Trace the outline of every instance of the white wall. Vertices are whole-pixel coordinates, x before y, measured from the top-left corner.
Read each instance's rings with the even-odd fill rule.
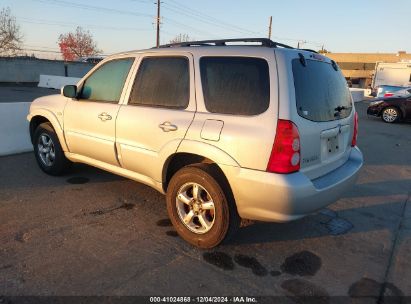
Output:
[[[364,97],[368,97],[371,93],[371,91],[372,90],[368,89],[352,88],[348,89],[350,90],[354,102],[363,101],[361,100],[367,99]]]
[[[0,156],[24,152],[31,151],[33,148],[30,140],[29,129],[29,123],[26,118],[29,112],[30,102],[22,102],[20,103],[0,103]]]
[[[38,86],[39,87],[50,88],[57,89],[61,89],[63,86],[68,85],[76,85],[77,83],[81,78],[69,77],[60,76],[48,75],[40,75],[40,80]]]

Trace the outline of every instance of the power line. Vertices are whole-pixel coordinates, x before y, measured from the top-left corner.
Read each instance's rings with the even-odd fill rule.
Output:
[[[224,28],[230,31],[244,33],[243,31],[235,30],[233,30],[233,29],[220,24],[213,21],[208,20],[198,16],[195,14],[186,13],[185,11],[181,11],[180,9],[176,9],[170,6],[169,4],[165,3],[164,2],[164,6],[166,9],[178,14],[183,15],[196,20],[196,21],[211,25],[220,28]],[[253,32],[248,32],[247,34],[251,33],[255,33]]]
[[[31,0],[34,1],[44,3],[49,3],[60,6],[65,7],[78,8],[82,9],[102,12],[109,13],[113,13],[127,15],[138,16],[152,18],[155,16],[149,14],[132,12],[130,11],[126,11],[104,7],[83,4],[70,2],[62,0]],[[188,26],[172,19],[171,18],[167,18],[168,21],[177,25],[184,28],[190,28],[194,31],[200,33],[204,33],[208,36],[210,34],[190,26]]]
[[[218,19],[209,15],[205,14],[204,13],[193,9],[176,1],[172,0],[167,0],[175,4],[171,4],[169,3],[166,5],[173,6],[176,8],[185,11],[185,12],[200,18],[206,19],[217,24],[219,24],[227,28],[230,28],[235,31],[240,32],[251,34],[259,34],[259,32],[251,31],[247,29],[242,28],[236,25],[234,25]]]
[[[179,22],[174,20],[167,17],[163,17],[164,20],[168,20],[168,22],[175,25],[187,30],[187,29],[191,29],[196,32],[204,35],[211,36],[209,35],[213,36],[214,35],[210,33],[205,31],[200,30],[186,24],[182,23]],[[214,36],[216,37],[215,34]]]
[[[164,4],[166,8],[177,13],[196,19],[198,21],[234,31],[244,33],[260,34],[262,32],[254,32],[228,23],[190,8],[173,0],[166,0],[173,2]],[[79,3],[70,2],[62,0],[31,0],[38,2],[56,5],[58,6],[74,8],[87,10],[91,10],[94,12],[112,13],[124,15],[137,16],[147,18],[153,18],[154,16],[149,14],[122,10],[105,7],[91,5]],[[215,35],[188,25],[167,17],[166,20],[170,23],[185,29],[190,29],[194,32],[209,36],[213,36],[217,38]],[[31,23],[44,24],[62,26],[66,26],[70,23],[26,20],[24,22]],[[106,26],[103,27],[95,25],[90,25],[93,27],[103,28],[109,30],[139,30],[143,31],[147,29],[126,28],[122,28]],[[302,39],[285,38],[275,37],[275,39],[289,41],[301,41]],[[134,2],[149,3],[153,0],[132,0]],[[308,41],[306,42],[315,45],[321,45],[321,43],[312,41]],[[156,23],[160,22],[159,16]]]
[[[61,0],[31,0],[33,1],[45,3],[51,3],[55,5],[66,7],[79,8],[89,10],[104,12],[121,14],[126,15],[140,16],[143,17],[152,18],[153,16],[148,14],[126,11],[110,8],[77,3],[70,2]]]
[[[22,17],[17,17],[21,22],[26,23],[35,24],[54,25],[58,26],[67,27],[77,26],[80,24],[76,23],[72,23],[57,21],[50,21],[42,19],[34,19]],[[152,29],[131,28],[125,27],[115,27],[103,26],[92,24],[85,24],[84,26],[88,28],[92,28],[108,30],[119,31],[152,31]]]

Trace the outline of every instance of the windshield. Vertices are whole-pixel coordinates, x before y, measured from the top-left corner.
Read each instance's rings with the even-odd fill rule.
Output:
[[[325,62],[313,60],[306,60],[305,67],[299,59],[294,59],[292,65],[296,97],[296,102],[298,114],[302,117],[313,121],[320,122],[336,120],[345,118],[349,116],[352,110],[352,105],[351,96],[345,79],[339,69],[336,71],[331,64]]]

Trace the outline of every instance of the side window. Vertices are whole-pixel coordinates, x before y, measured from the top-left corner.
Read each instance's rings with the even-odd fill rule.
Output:
[[[202,57],[200,61],[201,76],[205,105],[208,111],[214,113],[244,115],[256,115],[265,112],[269,106],[270,91],[269,76],[269,70],[267,61],[260,58],[238,57]]]
[[[130,96],[129,104],[134,105],[139,105],[172,108],[178,108],[182,109],[187,107],[189,102],[189,60],[185,57],[148,57],[143,59],[140,65]]]
[[[80,94],[79,99],[84,99],[92,101],[103,102],[116,103],[119,101],[124,84],[130,69],[135,58],[126,58],[124,59],[113,60],[106,63],[91,74],[84,83]]]

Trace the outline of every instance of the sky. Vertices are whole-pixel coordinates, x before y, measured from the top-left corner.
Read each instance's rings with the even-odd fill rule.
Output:
[[[400,50],[411,52],[410,26],[411,22],[409,16],[411,0],[317,0],[313,1],[293,0],[248,0],[161,0],[161,43],[167,43],[178,34],[186,34],[194,40],[230,38],[259,37],[268,37],[269,16],[273,16],[272,29],[272,39],[296,47],[299,41],[304,48],[320,49],[324,46],[330,52],[366,52],[395,53]],[[155,45],[156,33],[155,28],[156,0],[91,0],[87,1],[75,0],[0,0],[0,8],[9,7],[16,18],[24,37],[24,47],[30,53],[39,53],[47,57],[59,57],[57,40],[60,34],[76,30],[76,26],[80,26],[90,31],[103,53],[108,54],[124,51],[148,48]],[[42,50],[37,52],[29,50]]]

